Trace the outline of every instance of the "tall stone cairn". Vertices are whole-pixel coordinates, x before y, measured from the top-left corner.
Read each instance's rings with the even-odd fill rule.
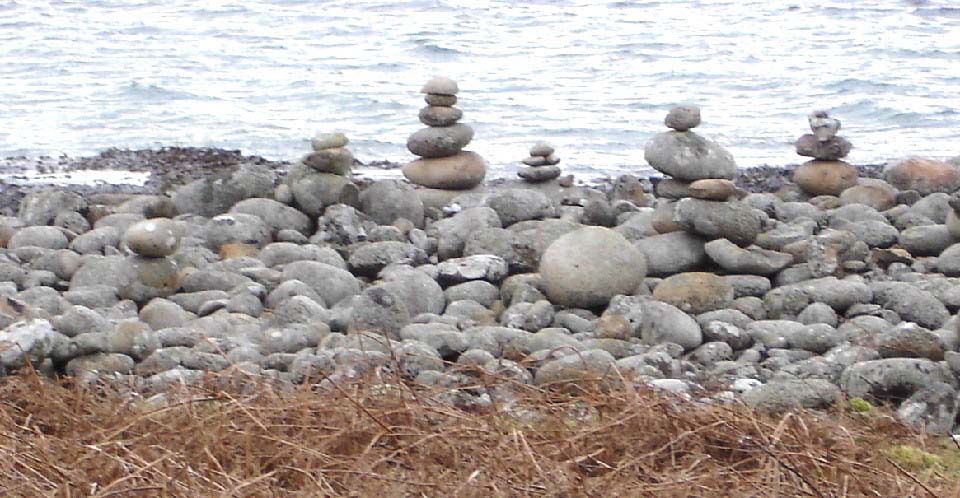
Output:
[[[419,120],[428,127],[414,133],[408,138],[407,147],[409,151],[420,158],[409,163],[401,169],[407,179],[418,185],[430,188],[457,190],[469,189],[478,185],[483,181],[486,170],[486,163],[480,155],[463,149],[473,139],[474,131],[469,125],[458,123],[462,116],[462,111],[456,107],[458,87],[456,82],[446,77],[436,77],[427,82],[421,90],[425,95],[426,106],[419,112]]]
[[[796,142],[796,150],[799,155],[814,158],[800,166],[794,171],[793,180],[802,191],[813,196],[824,195],[838,196],[846,189],[857,185],[859,175],[856,168],[841,159],[847,156],[853,146],[849,141],[837,135],[841,125],[838,119],[830,117],[828,111],[818,110],[808,115],[808,122],[812,133],[802,135]]]

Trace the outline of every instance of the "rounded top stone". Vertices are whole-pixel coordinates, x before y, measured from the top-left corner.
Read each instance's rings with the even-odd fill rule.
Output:
[[[312,147],[315,151],[319,151],[328,149],[345,147],[349,142],[348,138],[342,133],[336,132],[338,133],[319,133],[314,136],[311,142]]]
[[[180,235],[172,220],[165,218],[152,218],[154,219],[143,220],[133,224],[128,228],[124,236],[124,241],[133,252],[142,256],[151,257],[165,257],[176,253],[180,240]]]
[[[667,127],[679,131],[686,131],[700,125],[701,121],[700,108],[694,105],[679,105],[670,109],[666,117],[664,122]]]
[[[555,148],[551,144],[544,142],[538,142],[531,147],[529,151],[530,156],[536,156],[545,157],[554,154]]]
[[[421,93],[443,95],[456,95],[459,91],[457,83],[452,79],[445,77],[434,77],[425,84],[421,89]]]

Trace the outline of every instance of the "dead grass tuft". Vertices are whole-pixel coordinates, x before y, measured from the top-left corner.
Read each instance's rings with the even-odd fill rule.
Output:
[[[762,416],[740,406],[700,406],[646,392],[584,392],[566,394],[528,389],[511,408],[496,405],[461,409],[433,401],[435,394],[399,383],[356,383],[321,392],[310,388],[280,389],[266,385],[233,389],[214,382],[168,395],[166,404],[151,403],[104,387],[92,389],[21,375],[0,382],[0,495],[77,497],[192,496],[478,496],[700,496],[913,496],[960,497],[956,476],[933,464],[919,470],[889,458],[911,448],[937,455],[944,441],[905,428],[880,408],[866,415],[838,410],[830,413],[798,412],[776,417]]]

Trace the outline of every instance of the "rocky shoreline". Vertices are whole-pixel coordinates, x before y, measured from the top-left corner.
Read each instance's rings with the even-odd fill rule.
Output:
[[[143,393],[158,393],[183,382],[199,382],[207,372],[240,372],[288,383],[348,381],[375,369],[392,369],[416,383],[445,389],[444,400],[462,407],[511,397],[510,383],[552,386],[575,381],[643,385],[701,402],[743,402],[762,410],[829,407],[844,397],[894,403],[901,419],[936,433],[957,433],[960,338],[955,314],[960,308],[960,199],[947,163],[860,167],[856,194],[810,196],[793,184],[793,168],[760,168],[737,171],[732,182],[684,183],[678,197],[662,196],[661,179],[626,176],[592,185],[496,180],[462,192],[417,188],[402,180],[352,180],[349,176],[299,171],[304,166],[221,150],[168,147],[158,151],[108,151],[93,158],[40,162],[61,171],[115,169],[147,173],[144,185],[2,185],[0,239],[0,368],[9,373],[31,366],[50,376],[69,375],[83,382],[118,381]],[[7,159],[3,170],[26,174],[35,166],[22,159]],[[505,381],[479,389],[472,380],[485,371]]]

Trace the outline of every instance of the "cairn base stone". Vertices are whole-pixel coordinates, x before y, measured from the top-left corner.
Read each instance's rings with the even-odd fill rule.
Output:
[[[416,184],[430,188],[456,190],[470,189],[480,184],[484,180],[486,169],[486,163],[479,154],[469,151],[463,151],[452,156],[440,158],[426,158],[413,161],[403,167],[402,172],[407,179]]]
[[[843,191],[856,185],[859,177],[857,169],[845,161],[825,161],[815,160],[804,163],[795,170],[793,176],[793,181],[805,192],[812,195],[828,195],[839,196]]]

